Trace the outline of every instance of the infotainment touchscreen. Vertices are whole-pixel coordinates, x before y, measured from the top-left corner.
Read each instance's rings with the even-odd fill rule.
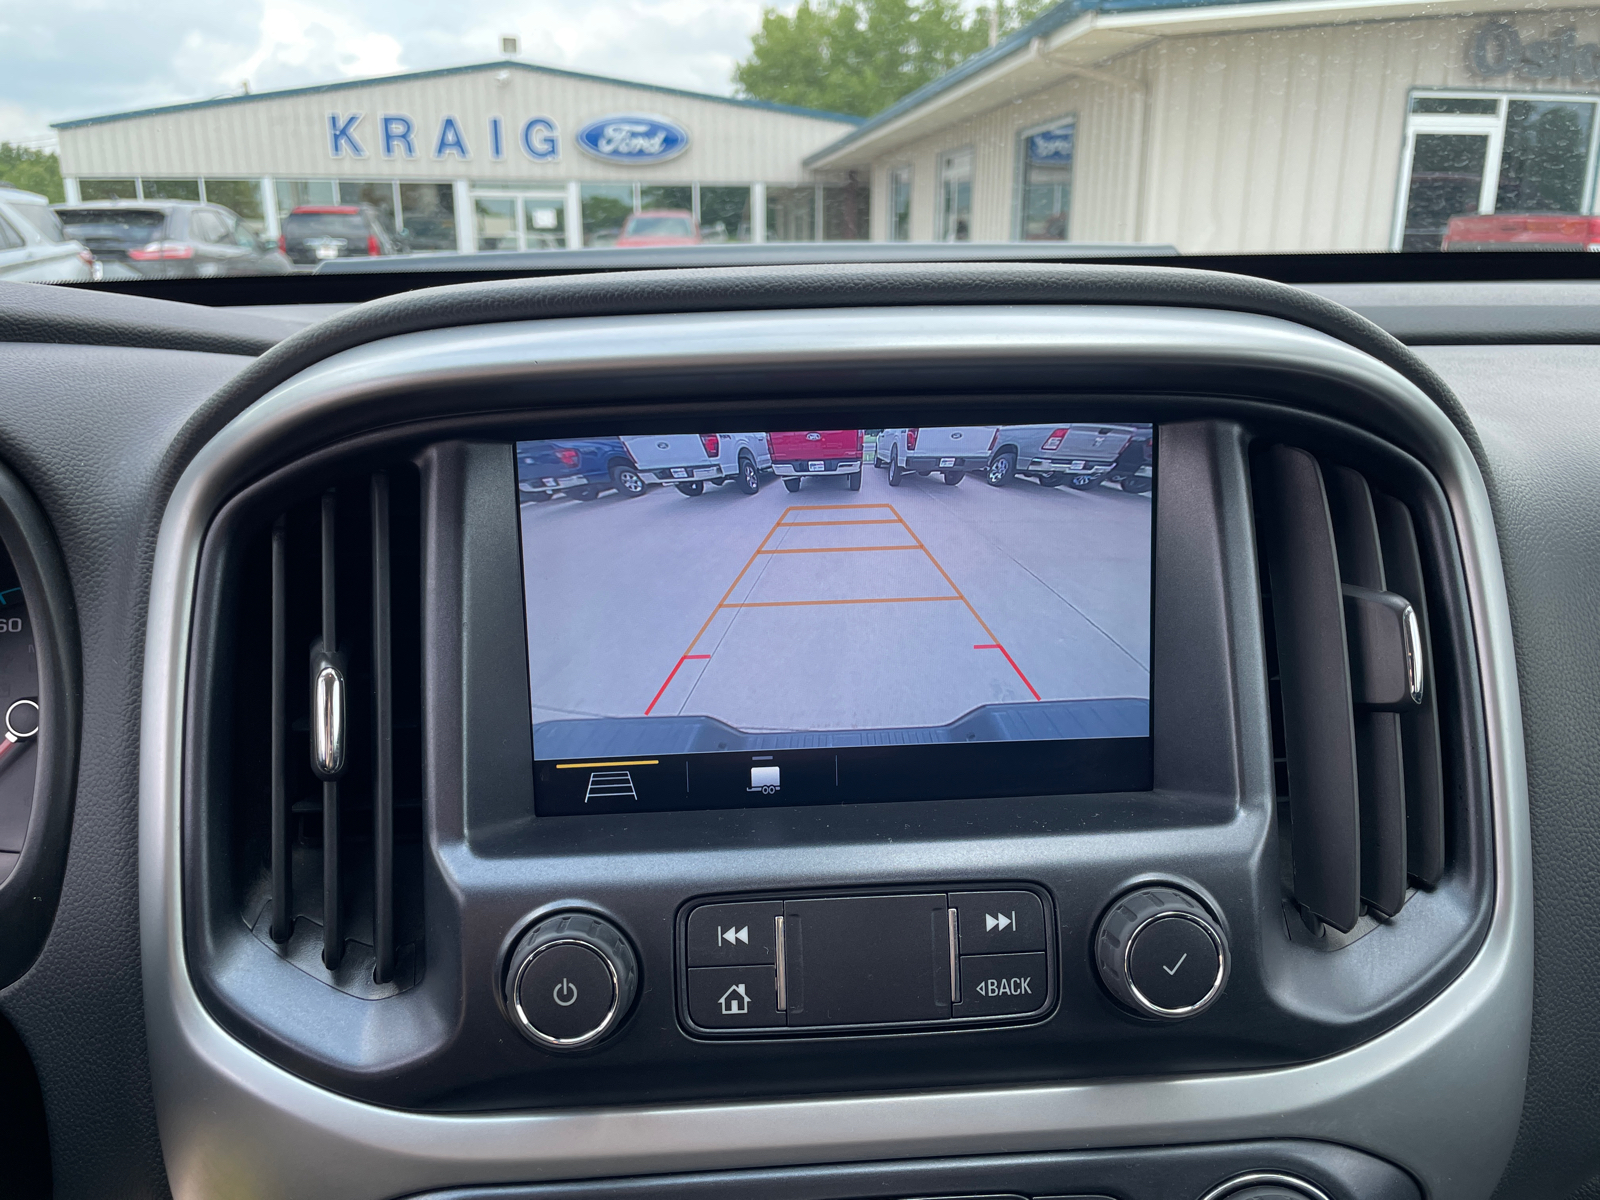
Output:
[[[1067,422],[1021,425],[602,435],[516,443],[537,812],[546,815],[1084,793],[1150,788],[1150,643],[1156,431],[1148,424]]]

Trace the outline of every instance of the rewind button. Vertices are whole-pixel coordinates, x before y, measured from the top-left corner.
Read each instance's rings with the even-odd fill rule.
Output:
[[[694,909],[689,914],[686,939],[687,965],[691,967],[771,964],[775,963],[775,920],[783,911],[782,902],[749,902],[703,905]]]

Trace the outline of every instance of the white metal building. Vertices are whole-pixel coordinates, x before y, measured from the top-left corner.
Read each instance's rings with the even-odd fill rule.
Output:
[[[384,211],[416,249],[460,251],[575,247],[607,243],[628,213],[643,208],[691,210],[710,240],[746,241],[866,238],[867,188],[845,173],[824,182],[801,161],[859,121],[836,114],[676,90],[506,61],[486,64],[219,99],[65,122],[56,126],[68,201],[120,198],[205,199],[231,207],[260,231],[276,237],[281,217],[299,204],[370,203]]]
[[[872,182],[874,237],[886,239],[1135,241],[1173,244],[1185,253],[1413,249],[1436,249],[1451,214],[1595,211],[1600,88],[1600,8],[1495,11],[1478,0],[1291,0],[1248,3],[1175,3],[1171,0],[1073,0],[806,158],[806,166],[823,172],[855,171]]]
[[[630,210],[691,208],[711,240],[1058,240],[1171,244],[1188,253],[1437,248],[1452,214],[1596,211],[1600,160],[1600,8],[1485,9],[1482,0],[1071,0],[870,120],[691,93],[506,61],[71,121],[58,126],[69,199],[129,196],[215,199],[275,235],[279,216],[298,204],[367,201],[385,210],[418,249],[463,251],[606,245]]]

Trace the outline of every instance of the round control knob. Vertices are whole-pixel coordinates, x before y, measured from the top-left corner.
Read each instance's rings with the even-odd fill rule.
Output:
[[[1252,1172],[1230,1180],[1207,1193],[1201,1200],[1328,1200],[1326,1193],[1301,1179],[1276,1172]]]
[[[1219,924],[1197,899],[1173,886],[1147,886],[1118,899],[1101,920],[1096,941],[1096,961],[1102,979],[1114,997],[1139,1015],[1167,1019],[1192,1017],[1211,1005],[1224,988],[1229,965],[1226,941]]]
[[[636,994],[639,972],[635,955],[623,934],[610,923],[589,914],[569,913],[542,919],[520,937],[508,960],[503,989],[507,1012],[522,1033],[544,1048],[567,1050],[589,1046],[611,1033],[627,1012]]]

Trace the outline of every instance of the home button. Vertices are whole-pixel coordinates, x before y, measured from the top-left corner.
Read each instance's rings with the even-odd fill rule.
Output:
[[[695,1025],[707,1029],[767,1028],[785,1025],[784,1015],[776,1008],[776,972],[773,966],[691,968],[688,972],[688,1005],[690,1018]]]

